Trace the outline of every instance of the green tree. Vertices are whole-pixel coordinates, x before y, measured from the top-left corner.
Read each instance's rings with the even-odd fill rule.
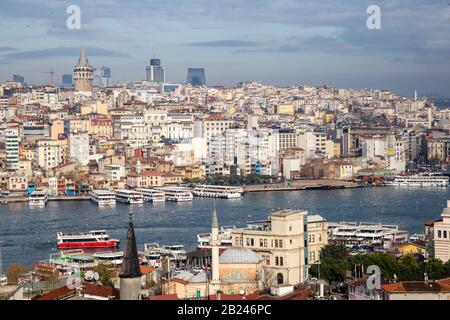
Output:
[[[400,260],[399,265],[399,280],[403,281],[422,280],[423,280],[423,272],[415,259],[413,255],[409,254],[403,256]]]
[[[440,279],[448,277],[448,275],[446,271],[444,263],[440,260],[435,258],[431,258],[426,265],[427,274],[429,279],[434,279],[432,280]]]
[[[99,275],[99,282],[103,285],[112,287],[113,285],[113,279],[117,274],[117,270],[115,266],[109,263],[101,263],[94,267],[93,272],[97,272]]]

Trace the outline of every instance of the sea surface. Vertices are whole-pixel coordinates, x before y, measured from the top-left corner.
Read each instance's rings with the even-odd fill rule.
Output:
[[[396,224],[412,233],[423,233],[425,222],[439,217],[450,196],[450,189],[438,188],[404,188],[391,186],[383,187],[334,190],[286,191],[249,193],[240,199],[215,199],[220,225],[244,226],[248,220],[265,219],[272,210],[281,208],[306,209],[312,214],[319,214],[332,222],[347,221],[381,222],[388,224]],[[62,202],[48,202],[46,208],[29,208],[27,203],[0,205],[0,239],[3,243],[3,267],[4,271],[10,263],[18,262],[30,268],[36,262],[48,259],[50,254],[56,252],[56,231],[70,232],[106,229],[112,238],[120,239],[122,250],[127,228],[129,205],[119,203],[114,207],[100,207],[89,201],[64,201]],[[162,203],[146,203],[140,206],[133,206],[133,218],[139,251],[144,249],[144,243],[157,242],[163,245],[183,244],[187,250],[195,249],[197,242],[196,234],[210,232],[211,214],[214,200],[207,198],[194,198],[193,202],[183,203],[168,202]]]

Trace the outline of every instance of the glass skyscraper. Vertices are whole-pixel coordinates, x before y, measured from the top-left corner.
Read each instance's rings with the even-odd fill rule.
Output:
[[[150,59],[150,66],[146,66],[146,80],[149,82],[161,83],[165,82],[165,71],[163,67],[161,65],[161,60],[159,59],[153,58],[155,59]]]
[[[188,68],[187,75],[187,83],[192,85],[193,86],[201,86],[206,84],[205,69],[203,68]]]

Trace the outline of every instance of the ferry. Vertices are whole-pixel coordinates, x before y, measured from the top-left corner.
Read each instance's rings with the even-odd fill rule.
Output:
[[[139,188],[135,189],[135,191],[143,195],[143,197],[145,201],[154,202],[163,202],[166,200],[164,192],[158,190],[147,188]]]
[[[94,259],[101,263],[105,263],[103,262],[110,263],[116,265],[121,265],[122,263],[123,257],[123,253],[122,251],[118,251],[116,252],[96,252],[92,254],[94,258]]]
[[[211,185],[197,185],[194,189],[193,193],[195,196],[202,197],[227,198],[225,199],[242,198],[242,188],[238,187],[229,186]]]
[[[94,190],[90,192],[90,198],[92,202],[96,203],[100,206],[101,205],[115,205],[116,203],[116,198],[114,193],[108,190]]]
[[[143,204],[143,195],[135,191],[126,189],[120,189],[115,192],[116,201],[123,202],[121,203],[136,204]]]
[[[190,189],[183,187],[162,187],[164,188],[160,188],[154,189],[164,193],[166,201],[184,202],[188,201],[192,201],[193,197],[193,195]]]
[[[148,263],[150,265],[157,267],[161,266],[163,257],[167,257],[170,262],[171,267],[181,267],[185,265],[187,257],[186,252],[183,245],[167,245],[161,246],[157,243],[144,243],[145,256]]]
[[[229,225],[231,226],[222,226],[219,231],[219,239],[222,247],[231,247],[232,245],[232,239],[231,232],[237,228],[233,225]],[[198,246],[199,249],[206,248],[210,247],[209,243],[211,238],[211,233],[205,233],[201,234],[197,234],[197,238]]]
[[[413,175],[409,176],[396,176],[393,181],[384,183],[387,185],[401,186],[408,187],[448,187],[449,183],[449,178],[445,176],[427,175]]]
[[[48,198],[48,196],[47,192],[37,191],[35,191],[30,194],[28,202],[29,204],[29,206],[45,206],[47,202]]]
[[[106,230],[93,230],[95,231],[83,232],[66,233],[60,232],[57,233],[57,242],[58,248],[63,249],[88,248],[96,248],[113,247],[117,247],[120,241],[116,239],[109,239],[109,235],[107,234]]]

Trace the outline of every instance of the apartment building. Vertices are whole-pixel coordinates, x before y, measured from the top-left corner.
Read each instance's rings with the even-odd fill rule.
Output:
[[[49,139],[45,139],[37,141],[37,150],[38,166],[46,170],[56,167],[60,165],[62,161],[62,156],[59,143],[55,140]]]
[[[434,253],[435,257],[445,262],[450,260],[450,200],[447,200],[447,207],[443,211],[441,215],[442,219],[443,220],[434,222],[434,226],[433,230],[434,234],[433,236],[434,242]]]

